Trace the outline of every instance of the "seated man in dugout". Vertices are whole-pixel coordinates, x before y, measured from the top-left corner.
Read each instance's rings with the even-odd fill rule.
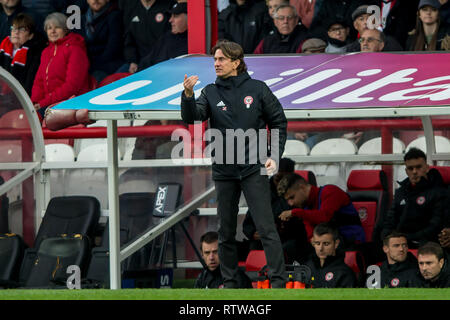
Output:
[[[290,206],[294,207],[293,209],[284,211],[279,216],[282,221],[287,221],[294,217],[302,218],[307,234],[307,238],[311,239],[313,235],[313,230],[316,225],[325,222],[331,222],[336,225],[341,236],[341,240],[342,246],[346,249],[365,242],[365,234],[357,211],[353,205],[348,194],[337,186],[331,184],[320,187],[313,186],[307,182],[304,178],[297,174],[292,173],[283,177],[278,185],[278,192],[280,196],[284,197]]]
[[[384,238],[383,243],[383,250],[387,258],[381,265],[381,288],[420,287],[421,283],[418,272],[419,270],[417,260],[413,254],[408,251],[408,245],[406,235],[397,232],[393,232]]]
[[[345,263],[345,253],[342,249],[338,249],[340,240],[339,239],[339,234],[336,228],[331,223],[321,223],[314,228],[313,235],[311,242],[315,252],[307,259],[305,263],[311,270],[312,282],[311,281],[312,288],[352,288],[357,286],[357,280],[355,275],[351,268]]]
[[[423,282],[422,287],[429,288],[450,288],[450,271],[448,258],[441,247],[436,243],[432,242],[428,242],[422,246],[418,250],[418,262],[421,276]]]
[[[448,212],[448,202],[447,198],[448,192],[444,185],[443,180],[438,170],[434,168],[430,169],[426,161],[426,155],[422,150],[415,148],[411,148],[404,156],[405,170],[408,177],[399,183],[400,187],[395,192],[393,203],[382,222],[382,226],[381,237],[383,238],[394,230],[406,234],[409,248],[417,248],[421,245],[429,241],[438,242],[438,236],[444,225],[444,220]]]

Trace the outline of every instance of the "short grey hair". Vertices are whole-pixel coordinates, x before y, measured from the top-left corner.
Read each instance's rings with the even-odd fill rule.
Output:
[[[58,27],[63,28],[67,33],[69,30],[67,26],[67,16],[62,13],[56,12],[49,14],[46,18],[44,22],[44,30],[46,31],[48,28],[50,24],[52,24]]]
[[[298,13],[295,7],[287,3],[286,4],[282,4],[275,8],[273,15],[275,19],[275,17],[277,17],[278,12],[280,9],[287,8],[291,8],[293,10],[295,18],[296,17],[298,17]]]

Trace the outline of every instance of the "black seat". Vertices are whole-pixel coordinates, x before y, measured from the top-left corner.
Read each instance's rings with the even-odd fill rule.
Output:
[[[23,258],[24,248],[24,243],[22,239],[19,235],[13,234],[0,234],[0,287],[12,287],[17,286],[13,283],[17,283],[19,276],[20,266]]]
[[[9,211],[9,199],[6,194],[4,194],[0,196],[0,233],[6,234],[10,231],[9,228],[8,209]],[[4,180],[2,176],[0,176],[0,185],[4,184]]]
[[[58,237],[64,234],[68,235],[75,234],[79,234],[91,241],[93,240],[97,228],[100,215],[100,203],[97,198],[90,196],[64,196],[51,199],[48,205],[37,235],[34,242],[34,247],[26,249],[20,272],[20,277],[19,281],[22,283],[28,278],[32,265],[36,259],[36,255],[42,241],[48,238]]]
[[[120,245],[123,246],[128,243],[153,226],[154,224],[152,213],[154,203],[155,193],[142,192],[136,193],[124,193],[119,196],[120,224]],[[94,287],[109,287],[109,223],[107,223],[104,230],[103,234],[101,247],[95,248],[92,251],[91,261],[88,270],[87,279],[92,282]],[[150,256],[151,244],[148,244],[139,250],[122,262],[121,267],[122,272],[130,270],[139,270],[147,268]]]
[[[87,259],[89,258],[89,250],[90,246],[87,238],[80,235],[64,236],[44,239],[40,245],[34,262],[31,267],[30,272],[25,282],[25,287],[30,288],[42,288],[65,287],[68,276],[67,272],[67,268],[72,265],[78,266],[81,272],[80,277],[83,277],[83,270],[86,270]]]

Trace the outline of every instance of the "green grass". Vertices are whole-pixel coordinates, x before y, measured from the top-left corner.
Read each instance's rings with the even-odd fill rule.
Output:
[[[110,290],[90,290],[86,289],[80,290],[45,290],[41,289],[35,290],[28,289],[24,290],[14,289],[4,290],[0,290],[0,300],[234,300],[232,301],[241,300],[450,300],[450,289],[388,289],[372,290],[361,288],[363,289],[319,289],[293,290],[279,289],[263,290],[259,289],[222,290],[212,289],[208,290],[200,289],[132,289]]]

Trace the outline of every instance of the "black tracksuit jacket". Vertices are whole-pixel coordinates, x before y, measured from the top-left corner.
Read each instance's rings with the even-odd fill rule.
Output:
[[[419,272],[417,260],[412,253],[408,253],[407,259],[402,262],[398,262],[394,264],[390,265],[387,260],[383,262],[380,268],[381,270],[381,289],[386,287],[390,288],[421,287],[421,281],[418,272]]]
[[[355,275],[351,268],[344,262],[345,254],[342,250],[338,250],[335,256],[331,256],[327,257],[323,267],[320,266],[320,260],[314,252],[305,263],[311,270],[312,280],[312,288],[352,288],[357,287],[357,280]]]
[[[394,230],[401,232],[406,234],[410,246],[416,246],[429,241],[438,242],[437,237],[443,226],[443,221],[447,213],[448,207],[447,193],[440,173],[435,169],[430,169],[427,175],[428,179],[422,178],[418,184],[413,187],[408,178],[400,182],[400,187],[396,190],[392,207],[388,211],[383,223],[382,239]]]
[[[223,159],[213,159],[213,180],[241,179],[255,173],[264,165],[258,156],[257,164],[248,162],[250,148],[258,148],[259,142],[251,144],[248,138],[245,142],[244,149],[246,157],[246,164],[237,164],[236,151],[239,146],[234,140],[234,164],[228,164],[226,152],[226,129],[236,130],[241,129],[245,132],[250,129],[255,129],[258,136],[258,129],[265,130],[267,125],[270,130],[279,129],[279,147],[278,157],[273,159],[278,163],[285,148],[287,121],[281,104],[265,83],[258,80],[251,79],[246,71],[236,76],[229,77],[225,79],[217,78],[214,84],[210,84],[205,87],[196,101],[194,97],[187,98],[182,91],[181,108],[181,116],[184,122],[191,124],[195,121],[210,121],[210,128],[218,129],[222,133],[223,141]],[[213,156],[217,156],[217,152]]]

